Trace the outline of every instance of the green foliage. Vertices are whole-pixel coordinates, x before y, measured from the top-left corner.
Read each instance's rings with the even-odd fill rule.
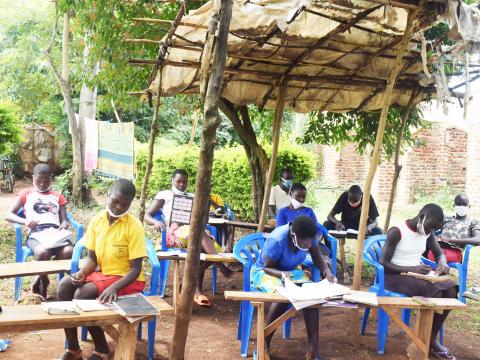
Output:
[[[6,103],[0,103],[0,154],[12,155],[15,151],[15,147],[21,140],[21,126],[20,122],[13,105]]]
[[[325,112],[319,113],[315,112],[311,114],[302,138],[298,140],[302,143],[315,143],[339,146],[347,142],[352,142],[357,144],[358,153],[363,154],[371,148],[375,142],[381,110],[369,112],[361,111],[354,111],[347,113],[339,113]],[[390,159],[394,153],[397,135],[401,126],[402,107],[392,106],[387,116],[387,121],[384,135],[382,153],[383,158]],[[402,145],[413,145],[415,141],[413,133],[420,128],[430,128],[430,123],[422,118],[422,114],[418,108],[411,112],[404,133]]]
[[[244,219],[253,219],[253,208],[251,182],[251,173],[244,150],[241,146],[223,148],[215,152],[212,179],[212,192],[220,195],[232,208],[235,212],[237,217]],[[194,191],[198,161],[199,148],[195,147],[191,148],[178,146],[173,148],[162,148],[154,157],[154,163],[148,189],[148,198],[152,199],[158,191],[171,188],[171,172],[177,168],[184,168],[189,174],[189,191]],[[282,144],[277,161],[277,180],[279,168],[288,167],[294,170],[296,180],[306,183],[313,177],[313,162],[310,154],[298,146]],[[136,155],[137,170],[137,186],[141,186],[144,174],[147,156],[145,150],[141,150]]]
[[[456,189],[449,185],[446,185],[441,188],[437,190],[433,191],[431,187],[427,186],[416,186],[413,197],[413,202],[420,205],[417,211],[420,210],[420,207],[428,203],[434,203],[442,207],[446,214],[450,214],[453,209],[454,197],[464,191],[461,189]]]

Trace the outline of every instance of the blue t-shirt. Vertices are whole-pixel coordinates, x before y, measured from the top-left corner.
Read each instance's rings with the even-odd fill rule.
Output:
[[[304,206],[298,209],[291,209],[288,207],[284,207],[279,210],[277,215],[276,222],[276,227],[279,227],[294,221],[296,217],[303,215],[311,218],[317,225],[319,233],[322,233],[324,238],[325,238],[328,233],[328,231],[323,225],[319,223],[314,212],[312,208]]]
[[[276,228],[267,238],[259,258],[256,263],[256,267],[263,268],[264,266],[264,258],[267,257],[270,259],[277,261],[277,269],[281,271],[289,271],[293,270],[304,261],[308,251],[303,251],[299,249],[292,250],[289,248],[288,239],[290,224],[287,224]],[[318,240],[314,239],[313,245],[318,245]]]

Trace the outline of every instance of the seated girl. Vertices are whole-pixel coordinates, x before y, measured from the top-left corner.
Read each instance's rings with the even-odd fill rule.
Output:
[[[41,261],[50,260],[53,256],[57,259],[70,259],[73,252],[73,246],[70,240],[66,240],[60,243],[55,244],[54,248],[45,248],[32,234],[51,228],[66,229],[68,226],[66,205],[67,201],[63,195],[50,190],[52,182],[52,173],[49,165],[45,164],[37,164],[33,170],[33,188],[20,191],[14,203],[8,211],[5,217],[7,221],[24,225],[28,231],[26,242],[26,246],[32,251],[36,260]],[[46,299],[49,280],[47,275],[42,275],[37,278],[32,287],[32,292],[37,293]],[[18,216],[17,212],[23,208],[25,217]]]
[[[151,205],[145,215],[145,220],[149,225],[153,225],[156,230],[161,231],[166,228],[167,234],[167,245],[171,247],[183,248],[187,248],[188,240],[188,236],[190,229],[190,225],[181,225],[174,223],[170,223],[170,218],[172,210],[174,195],[183,195],[194,196],[194,194],[187,192],[188,182],[188,175],[186,171],[182,169],[176,169],[172,174],[172,186],[171,190],[160,191],[155,197]],[[207,307],[211,306],[209,298],[202,293],[203,281],[205,270],[212,264],[208,262],[203,262],[200,268],[199,279],[194,300],[198,305]],[[208,254],[216,254],[221,252],[221,248],[212,236],[206,230],[203,235],[202,243],[203,251]],[[217,265],[224,276],[230,278],[234,273],[222,263],[218,263]],[[156,219],[155,215],[161,209],[166,223]]]
[[[317,226],[319,238],[324,237],[328,234],[328,230],[323,225],[319,224],[313,209],[304,205],[306,199],[307,191],[306,187],[300,183],[296,183],[291,186],[289,193],[290,197],[290,204],[287,206],[279,209],[276,220],[276,227],[282,226],[293,221],[297,217],[301,215],[308,216],[314,221]],[[330,254],[328,247],[321,243],[319,244],[322,254],[328,257]]]
[[[331,282],[336,281],[320,252],[316,238],[318,229],[316,223],[308,216],[300,215],[291,223],[276,228],[267,238],[260,256],[251,271],[251,284],[253,289],[268,293],[273,293],[285,277],[298,284],[312,281],[300,267],[305,258],[308,251],[310,253],[315,264],[320,270],[323,278],[327,278]],[[324,358],[320,355],[319,334],[319,313],[318,308],[305,308],[303,310],[309,346],[306,358],[319,360]],[[288,303],[272,303],[267,316],[267,323],[270,324],[288,309]],[[265,338],[268,353],[273,333]]]
[[[84,236],[85,246],[88,251],[88,256],[85,263],[79,271],[62,279],[58,291],[58,301],[70,301],[74,299],[99,299],[101,303],[107,303],[116,300],[117,296],[132,294],[142,292],[145,285],[145,278],[142,269],[142,261],[147,255],[145,237],[143,226],[139,220],[127,212],[135,196],[135,186],[130,181],[122,179],[116,181],[111,188],[106,209],[92,219]],[[86,360],[105,360],[110,358],[110,353],[103,329],[99,326],[87,327],[96,348]],[[82,352],[79,345],[76,327],[64,329],[66,337],[66,350],[60,359],[65,360],[73,360],[82,359]]]
[[[383,255],[381,262],[385,269],[385,288],[391,291],[402,293],[408,296],[421,296],[429,298],[456,298],[458,289],[457,284],[451,280],[434,283],[413,277],[400,275],[404,272],[413,272],[421,274],[428,274],[432,269],[421,261],[422,253],[427,249],[431,250],[437,262],[436,274],[445,274],[450,271],[445,257],[433,233],[443,225],[444,215],[442,210],[437,204],[427,204],[421,210],[417,216],[412,219],[408,219],[396,227],[392,227],[388,232],[386,242],[383,249]],[[435,313],[433,321],[430,346],[430,355],[439,359],[455,360],[454,356],[436,340],[439,331],[450,311],[445,311],[441,314]]]
[[[450,217],[446,217],[445,222],[442,228],[442,232],[438,238],[440,246],[447,259],[447,262],[461,263],[463,259],[463,251],[467,245],[480,246],[480,221],[467,215],[470,207],[469,200],[466,194],[460,194],[455,197],[454,202],[455,215]],[[434,262],[434,256],[430,250],[427,257]]]

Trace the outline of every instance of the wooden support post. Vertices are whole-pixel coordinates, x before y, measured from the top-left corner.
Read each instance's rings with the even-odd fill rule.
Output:
[[[132,324],[127,321],[125,321],[119,325],[119,335],[117,347],[114,354],[114,360],[135,360],[136,336],[136,330],[138,326],[138,322]]]
[[[372,155],[368,175],[363,190],[363,197],[361,213],[355,258],[353,289],[360,290],[361,280],[363,245],[365,237],[370,201],[371,187],[377,168],[380,157],[387,117],[390,105],[392,94],[399,69],[402,63],[403,55],[409,42],[413,26],[413,22],[416,18],[421,5],[414,10],[409,12],[405,31],[396,56],[396,60],[391,71],[385,91],[383,105],[381,115],[379,121],[374,150]]]
[[[174,269],[173,290],[173,306],[176,313],[176,308],[180,294],[180,271],[179,260],[175,260],[173,261]]]
[[[259,360],[265,360],[265,311],[264,302],[252,302],[253,306],[257,307],[257,355]]]
[[[288,82],[286,79],[278,86],[277,103],[276,102],[275,117],[273,130],[272,149],[272,153],[269,167],[265,183],[265,189],[258,227],[259,232],[263,231],[268,213],[268,206],[272,183],[275,171],[276,163],[278,152],[281,125],[288,86]]]
[[[429,348],[431,337],[433,319],[435,311],[432,309],[420,309],[417,316],[415,324],[415,333],[412,339],[417,338],[417,341],[412,342],[407,348],[407,352],[409,359],[414,360],[429,360]],[[420,348],[415,342],[419,342],[424,345]]]

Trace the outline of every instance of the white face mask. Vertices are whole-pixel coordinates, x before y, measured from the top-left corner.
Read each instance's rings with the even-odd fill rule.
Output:
[[[300,202],[293,198],[291,198],[291,203],[294,209],[298,209],[304,206],[304,203]]]
[[[186,191],[181,191],[176,188],[173,182],[173,179],[172,182],[172,192],[177,195],[185,195]]]
[[[426,217],[425,215],[423,218],[423,221],[419,221],[417,225],[417,231],[420,235],[427,236],[427,234],[425,230],[424,225]]]
[[[456,214],[461,217],[463,217],[467,215],[469,208],[468,206],[454,206]]]
[[[302,251],[307,251],[310,249],[306,248],[308,249],[303,248],[298,245],[297,238],[295,233],[290,234],[292,235],[292,241],[295,247]]]
[[[124,212],[120,214],[114,214],[107,204],[106,209],[109,215],[113,218],[119,218],[124,215],[128,212],[128,209]]]

